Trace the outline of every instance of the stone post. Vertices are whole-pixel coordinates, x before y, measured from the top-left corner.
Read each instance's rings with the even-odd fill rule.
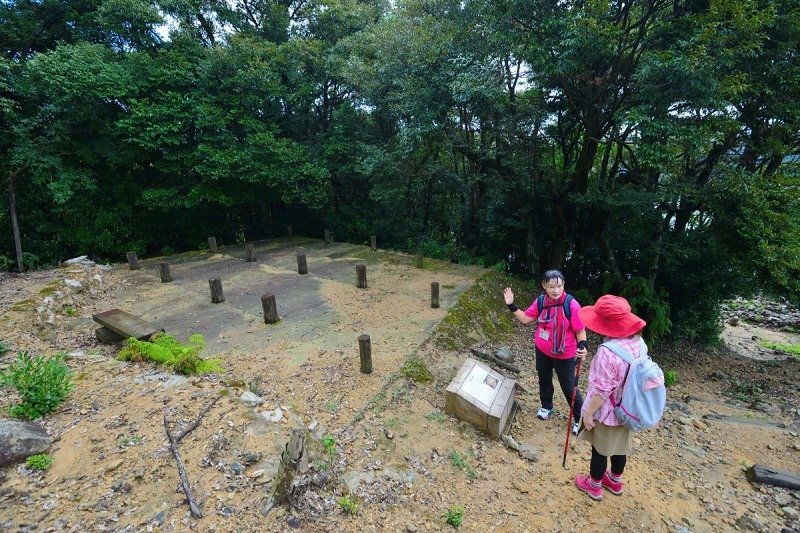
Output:
[[[246,261],[249,262],[253,262],[255,261],[254,248],[253,244],[246,244]]]
[[[328,243],[332,242],[329,229],[325,229],[324,232],[324,239],[326,243]]]
[[[366,266],[363,264],[356,265],[357,287],[360,288],[367,288]]]
[[[166,262],[160,262],[159,265],[160,278],[162,283],[171,282],[174,280],[171,274],[169,264]]]
[[[362,373],[368,374],[372,373],[371,347],[369,335],[361,335],[358,339],[359,343],[360,365],[360,369]]]
[[[214,237],[208,237],[208,246],[209,252],[213,253],[217,252],[217,247],[216,238]]]
[[[287,225],[287,233],[288,237],[293,237],[293,229],[292,225]]]
[[[264,294],[261,298],[262,305],[264,317],[264,322],[267,324],[276,324],[279,320],[277,309],[276,302],[274,294]]]
[[[307,265],[306,254],[298,252],[297,255],[298,273],[303,275],[308,273],[308,269]]]
[[[209,279],[209,284],[211,293],[211,297],[212,303],[219,303],[224,302],[224,298],[223,293],[221,281],[219,278]]]
[[[431,308],[439,308],[439,282],[431,282]]]
[[[372,251],[376,251],[377,248],[376,243],[376,236],[374,235],[370,237],[370,244]]]
[[[133,251],[131,251],[126,254],[129,265],[129,270],[139,270],[140,266],[138,262],[137,254]]]

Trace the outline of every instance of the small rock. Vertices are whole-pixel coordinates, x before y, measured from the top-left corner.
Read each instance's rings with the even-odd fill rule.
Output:
[[[231,471],[235,474],[239,475],[245,472],[246,469],[245,466],[238,462],[233,462],[230,466]]]
[[[105,471],[107,472],[111,472],[117,470],[124,463],[123,459],[118,459],[110,464],[110,465],[106,467]]]
[[[797,520],[800,516],[800,512],[793,508],[794,507],[785,506],[781,508],[781,509],[786,516],[793,520]]]
[[[280,422],[283,418],[283,411],[279,408],[277,408],[273,411],[265,411],[261,414],[268,420],[272,422]]]
[[[230,507],[226,506],[225,506],[220,509],[219,514],[225,517],[226,517],[230,516],[234,514],[234,509]]]
[[[683,416],[679,418],[679,422],[683,425],[692,425],[692,420],[694,420],[690,417],[685,417]]]
[[[387,439],[393,439],[394,437],[394,433],[389,430],[385,428],[384,428],[383,432]]]
[[[419,530],[418,529],[415,525],[409,523],[405,525],[405,531],[408,533],[415,533]]]
[[[162,511],[158,513],[157,513],[153,519],[152,518],[152,522],[156,525],[160,526],[164,523],[165,519],[165,513],[166,512]]]
[[[692,425],[696,428],[702,430],[706,430],[708,429],[708,425],[704,422],[696,418],[692,418]]]
[[[539,458],[540,453],[538,449],[531,445],[525,444],[520,444],[519,447],[518,452],[521,457],[525,459],[533,462],[537,462]]]
[[[43,505],[43,510],[47,511],[51,510],[57,506],[57,501],[55,500],[47,500]]]
[[[240,400],[245,403],[252,405],[259,405],[264,403],[264,399],[250,391],[246,391],[240,396]]]
[[[80,281],[69,279],[64,279],[64,284],[70,288],[76,291],[79,291],[83,289],[83,285]]]

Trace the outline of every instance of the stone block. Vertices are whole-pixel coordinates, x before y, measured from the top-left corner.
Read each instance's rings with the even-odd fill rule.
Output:
[[[492,437],[499,439],[505,429],[514,400],[515,380],[505,377],[484,364],[472,358],[467,358],[447,388],[445,394],[445,412],[459,419],[472,424]]]

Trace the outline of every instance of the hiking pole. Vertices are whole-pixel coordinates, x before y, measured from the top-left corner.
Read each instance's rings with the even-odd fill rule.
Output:
[[[571,429],[573,418],[575,401],[578,388],[580,372],[582,361],[582,359],[578,359],[575,374],[575,382],[571,399],[569,417],[568,416],[566,437],[563,454],[562,463],[562,467],[565,468],[567,452],[571,433]]]

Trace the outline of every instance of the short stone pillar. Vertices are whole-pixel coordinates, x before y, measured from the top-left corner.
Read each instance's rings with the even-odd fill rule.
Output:
[[[357,284],[355,285],[359,288],[367,288],[366,266],[363,264],[357,264],[356,267]]]
[[[371,346],[369,335],[361,335],[358,339],[359,345],[360,365],[360,369],[362,373],[368,374],[372,373]]]
[[[376,240],[376,236],[374,235],[370,237],[370,246],[372,251],[376,251],[377,249]]]
[[[273,324],[278,323],[279,319],[277,311],[276,300],[274,294],[264,294],[261,298],[262,305],[264,317],[264,322],[267,324]]]
[[[415,254],[414,259],[414,266],[418,268],[423,268],[424,264],[422,251],[418,250]]]
[[[211,299],[212,303],[219,303],[224,302],[224,298],[222,286],[220,278],[209,279],[209,283],[211,294]]]
[[[129,264],[129,270],[139,270],[140,268],[138,261],[137,254],[133,251],[131,251],[126,253],[127,260]]]
[[[159,262],[159,268],[160,278],[162,283],[171,282],[174,280],[171,274],[169,264],[166,262]]]
[[[297,258],[298,272],[300,275],[304,275],[308,273],[308,270],[306,256],[304,253],[297,252]]]
[[[246,261],[249,262],[253,262],[255,261],[254,248],[253,244],[246,244]]]
[[[514,400],[515,380],[499,374],[486,365],[471,358],[467,358],[458,372],[445,391],[445,412],[461,420],[471,423],[495,439],[499,439],[505,430]]]
[[[431,282],[431,308],[439,308],[439,282]]]
[[[208,237],[208,246],[209,252],[213,253],[217,252],[217,247],[216,238],[214,237]]]
[[[325,229],[324,232],[324,240],[327,244],[328,243],[332,242],[330,231],[329,229]]]
[[[289,237],[293,237],[293,229],[292,225],[287,225],[287,236]]]

